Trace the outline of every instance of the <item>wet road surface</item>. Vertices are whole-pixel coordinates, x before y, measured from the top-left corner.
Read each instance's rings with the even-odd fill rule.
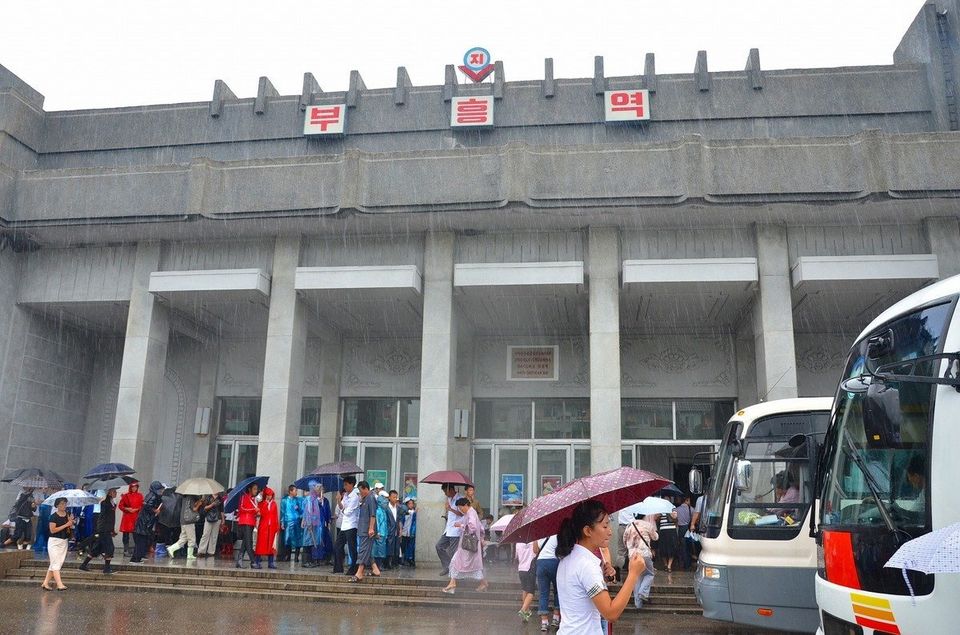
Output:
[[[234,633],[246,635],[315,633],[349,635],[360,633],[376,635],[426,634],[537,633],[536,624],[522,625],[515,612],[484,611],[468,606],[461,611],[430,609],[402,609],[380,606],[373,597],[369,607],[341,606],[331,603],[297,602],[295,596],[282,603],[263,600],[227,601],[152,592],[103,593],[91,590],[75,589],[60,592],[0,585],[0,633],[33,633],[39,635],[61,635],[76,633],[115,635],[127,634]],[[615,629],[616,635],[656,633],[692,635],[709,634],[761,634],[769,631],[735,628],[700,617],[628,613]]]

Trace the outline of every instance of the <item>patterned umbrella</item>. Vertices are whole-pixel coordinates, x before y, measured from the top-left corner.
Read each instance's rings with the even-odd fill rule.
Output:
[[[324,464],[319,466],[310,473],[312,475],[322,476],[331,475],[337,475],[342,476],[363,473],[363,469],[358,466],[355,462],[349,461],[340,461]]]
[[[419,481],[421,483],[444,484],[450,483],[456,485],[473,486],[474,484],[470,478],[462,472],[455,470],[440,470],[432,473]]]
[[[43,477],[62,484],[64,480],[61,476],[52,470],[32,467],[30,468],[22,468],[14,470],[6,474],[0,482],[11,482],[21,477],[34,476]]]
[[[562,521],[569,517],[574,507],[586,500],[598,500],[609,510],[621,509],[642,500],[671,482],[667,479],[647,471],[625,467],[573,480],[549,494],[536,499],[514,517],[503,534],[501,542],[529,542],[557,533]]]
[[[45,471],[41,470],[39,474],[33,474],[25,473],[9,482],[13,485],[23,487],[45,489],[45,488],[56,489],[64,486],[62,478],[50,471]]]
[[[902,545],[884,566],[893,568],[910,569],[927,574],[944,573],[960,573],[960,522],[948,526],[908,541]]]
[[[107,463],[98,465],[90,470],[83,478],[85,479],[92,478],[100,478],[100,479],[113,477],[130,475],[136,473],[136,470],[122,463]]]
[[[67,498],[67,507],[81,507],[96,504],[100,502],[100,498],[93,494],[77,489],[68,489],[56,492],[44,500],[42,504],[52,506],[58,498]]]

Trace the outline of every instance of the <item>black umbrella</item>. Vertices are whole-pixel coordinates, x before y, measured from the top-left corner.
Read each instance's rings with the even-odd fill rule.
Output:
[[[27,479],[37,479],[33,482],[45,482],[54,483],[54,487],[59,488],[64,482],[64,478],[52,470],[32,467],[18,469],[7,473],[0,482],[6,482],[23,481]],[[48,487],[42,484],[38,485],[22,484],[22,482],[15,483],[27,487]]]
[[[98,465],[90,470],[82,477],[85,479],[102,479],[130,475],[136,473],[136,470],[122,463],[106,463]]]
[[[684,492],[678,488],[675,484],[671,484],[657,491],[657,495],[683,496]]]

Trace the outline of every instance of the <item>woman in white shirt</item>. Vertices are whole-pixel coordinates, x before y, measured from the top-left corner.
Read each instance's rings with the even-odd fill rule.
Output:
[[[590,500],[581,503],[575,508],[571,517],[564,520],[559,531],[556,553],[560,560],[557,572],[557,588],[563,615],[557,635],[604,635],[600,620],[615,621],[620,617],[640,576],[645,570],[644,560],[639,553],[631,554],[628,574],[616,598],[611,598],[607,589],[600,558],[595,555],[601,547],[609,544],[612,533],[607,512],[600,501]]]

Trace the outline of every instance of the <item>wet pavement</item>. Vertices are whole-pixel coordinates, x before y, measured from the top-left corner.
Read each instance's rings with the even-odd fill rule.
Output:
[[[373,597],[368,607],[299,601],[293,596],[282,602],[259,600],[229,601],[150,592],[107,593],[82,589],[46,592],[39,589],[5,586],[0,595],[0,633],[33,633],[39,635],[73,633],[120,635],[128,633],[215,633],[272,634],[328,633],[343,635],[359,633],[377,635],[402,634],[525,633],[539,632],[534,624],[522,625],[515,612],[479,610],[477,606],[464,606],[461,611],[433,609],[402,609],[381,607]],[[688,635],[729,633],[758,634],[766,631],[733,628],[695,616],[628,614],[613,631],[618,634],[674,633]]]

